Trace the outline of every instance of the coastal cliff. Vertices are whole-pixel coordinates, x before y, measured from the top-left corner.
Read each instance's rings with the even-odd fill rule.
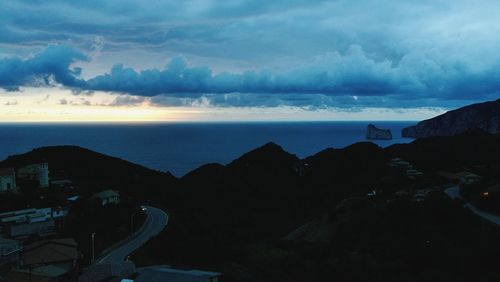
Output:
[[[373,125],[374,124],[369,124],[367,128],[366,137],[366,139],[373,140],[391,140],[392,138],[392,134],[390,130],[386,129],[380,129]]]
[[[402,137],[421,138],[436,136],[451,136],[465,132],[474,129],[479,129],[492,134],[500,133],[500,98],[498,100],[466,106],[458,109],[447,112],[434,118],[422,121],[416,125],[405,128],[402,131]]]

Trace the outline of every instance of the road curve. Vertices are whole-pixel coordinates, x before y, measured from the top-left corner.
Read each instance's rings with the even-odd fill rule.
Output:
[[[454,186],[445,190],[445,192],[449,197],[453,199],[457,198],[465,202],[464,207],[465,207],[469,209],[477,215],[484,219],[497,225],[500,225],[500,217],[496,215],[482,210],[467,202],[464,198],[460,196],[460,191],[458,186]]]
[[[160,209],[149,206],[144,206],[147,217],[145,221],[138,234],[134,234],[131,239],[117,248],[97,260],[96,263],[119,263],[123,261],[134,251],[146,243],[150,238],[155,236],[159,233],[165,228],[168,223],[168,214]]]

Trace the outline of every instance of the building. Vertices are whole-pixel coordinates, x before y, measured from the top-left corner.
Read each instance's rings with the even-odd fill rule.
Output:
[[[15,265],[19,264],[20,258],[20,254],[22,250],[22,243],[16,240],[1,238],[0,236],[0,266],[8,264]]]
[[[221,275],[221,273],[198,270],[190,269],[191,270],[178,269],[172,268],[168,266],[161,267],[147,268],[141,271],[135,280],[132,281],[137,282],[156,282],[171,281],[194,282],[218,282]]]
[[[406,172],[406,174],[409,178],[414,179],[423,175],[423,173],[415,169],[408,169]]]
[[[472,184],[481,180],[482,178],[482,177],[476,174],[470,172],[464,171],[456,174],[455,175],[457,180],[462,184],[468,185],[466,184]]]
[[[26,268],[16,268],[11,270],[5,274],[6,281],[21,281],[44,282],[56,282],[69,281],[65,278],[66,272],[60,268],[49,265],[45,266],[42,266]]]
[[[71,180],[67,179],[59,179],[57,180],[51,180],[50,183],[52,187],[59,188],[69,189],[73,189],[75,188],[73,183]]]
[[[110,204],[118,204],[120,201],[120,195],[118,191],[116,191],[108,189],[100,192],[93,195],[92,198],[101,200],[100,201],[102,206],[104,206]]]
[[[407,161],[405,161],[399,158],[394,158],[387,164],[391,167],[399,168],[404,169],[412,169],[412,165]]]
[[[437,175],[455,184],[471,184],[481,180],[483,178],[482,177],[476,174],[467,171],[457,172],[459,173],[454,173],[443,171],[438,171]]]
[[[77,249],[77,245],[75,240],[71,238],[66,238],[62,239],[58,239],[41,241],[30,244],[25,247],[22,253],[20,266],[7,274],[7,278],[12,279],[8,281],[27,281],[31,277],[32,281],[68,281],[67,278],[75,268],[81,256]]]
[[[21,266],[36,265],[51,265],[59,267],[69,271],[75,267],[80,256],[75,239],[71,238],[61,238],[63,239],[58,239],[39,241],[33,243],[25,246],[22,256]]]
[[[136,273],[136,269],[135,264],[131,261],[120,261],[122,262],[108,263],[99,263],[90,265],[82,270],[81,274],[78,278],[77,282],[84,282],[107,281],[120,281],[120,278],[131,277]],[[133,280],[129,281],[133,282]]]
[[[44,162],[42,163],[33,164],[26,166],[22,167],[18,169],[17,174],[18,178],[25,180],[29,180],[38,181],[39,187],[42,188],[48,188],[49,186],[49,170],[48,163]]]
[[[47,220],[45,221],[33,222],[17,224],[9,226],[4,234],[12,238],[24,239],[28,238],[32,236],[38,236],[42,237],[46,236],[55,235],[56,233],[56,223],[52,220]]]
[[[424,201],[431,192],[435,190],[431,189],[432,188],[426,188],[424,189],[420,189],[415,191],[413,196],[413,200],[419,202]]]
[[[59,208],[43,208],[39,209],[32,208],[26,209],[0,213],[0,222],[1,232],[5,235],[12,238],[26,238],[34,235],[43,236],[51,235],[55,234],[58,226],[61,226],[64,219],[68,213],[67,209]]]
[[[15,178],[16,178],[15,171],[13,168],[0,168],[0,192],[15,192],[17,191]]]

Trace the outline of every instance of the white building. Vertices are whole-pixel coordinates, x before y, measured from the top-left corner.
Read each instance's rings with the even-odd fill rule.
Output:
[[[1,168],[0,171],[0,192],[15,192],[17,191],[15,179],[15,172],[13,168]]]
[[[29,208],[31,209],[26,209],[0,213],[0,226],[2,233],[10,237],[17,238],[26,237],[37,234],[41,236],[46,235],[51,235],[55,233],[57,228],[62,224],[64,217],[66,217],[68,213],[67,209],[59,208]]]
[[[38,180],[40,189],[41,188],[45,188],[49,187],[49,170],[48,163],[44,162],[45,163],[41,163],[33,164],[19,168],[17,172],[18,176],[18,178],[23,179],[34,180]]]

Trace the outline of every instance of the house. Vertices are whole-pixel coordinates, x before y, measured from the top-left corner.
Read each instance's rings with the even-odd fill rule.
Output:
[[[405,161],[399,158],[393,158],[388,164],[389,166],[397,168],[410,169],[412,168],[412,165],[407,161]]]
[[[114,281],[118,282],[121,277],[125,278],[133,276],[136,272],[135,264],[131,261],[125,261],[110,263],[99,263],[90,265],[81,271],[81,274],[76,281],[81,282],[108,281]],[[133,282],[133,280],[130,281]]]
[[[60,179],[56,180],[51,180],[50,183],[52,187],[68,189],[73,189],[75,188],[73,183],[71,180],[67,179]]]
[[[179,269],[172,268],[168,266],[159,267],[147,268],[141,271],[135,280],[132,281],[137,282],[156,282],[171,281],[194,282],[218,282],[221,275],[221,273],[198,270],[190,269],[189,270]]]
[[[28,238],[31,236],[47,236],[56,234],[56,225],[54,220],[48,220],[44,221],[40,221],[36,222],[24,223],[9,226],[4,234],[7,234],[9,237],[14,238],[23,239]]]
[[[15,170],[12,168],[0,168],[0,192],[15,192],[17,191],[15,179],[16,178],[15,174]]]
[[[120,201],[120,195],[118,191],[116,191],[108,189],[100,192],[93,195],[92,198],[101,200],[100,201],[102,206],[104,206],[110,204],[118,204]]]
[[[16,238],[26,238],[34,235],[43,236],[55,234],[58,226],[62,225],[62,222],[69,212],[65,208],[43,208],[37,209],[33,208],[0,213],[0,226],[3,234],[9,237]]]
[[[19,179],[28,180],[38,181],[39,187],[42,188],[49,188],[49,170],[48,163],[44,162],[42,163],[33,164],[22,167],[17,170],[17,175]]]
[[[30,244],[25,247],[22,254],[20,266],[6,275],[9,281],[27,281],[31,277],[32,281],[68,281],[63,279],[68,276],[75,268],[80,257],[80,253],[77,249],[77,242],[72,238],[57,239],[41,241]]]
[[[426,188],[424,189],[419,189],[414,192],[413,199],[415,201],[420,202],[426,199],[430,192],[434,191],[434,190],[430,188]]]
[[[400,190],[398,191],[397,191],[393,194],[397,197],[403,198],[407,198],[411,195],[410,194],[407,190]]]
[[[472,184],[482,179],[482,177],[476,174],[470,172],[464,171],[456,174],[456,179],[458,179],[459,180],[461,184]]]
[[[35,266],[28,268],[17,268],[13,269],[6,273],[6,281],[21,281],[44,282],[50,282],[69,281],[65,277],[66,273],[65,271],[55,266],[48,265],[46,266]]]
[[[408,169],[406,172],[406,174],[409,178],[414,179],[423,175],[423,173],[415,169]]]
[[[63,238],[61,239],[57,239],[38,241],[25,246],[22,257],[21,267],[29,265],[53,265],[69,271],[75,267],[80,256],[75,239],[71,238]]]
[[[80,198],[80,196],[78,195],[73,195],[75,196],[71,196],[67,198],[68,203],[69,202],[73,202],[73,203],[79,200]]]
[[[20,259],[20,254],[22,249],[22,245],[20,241],[9,239],[1,238],[0,236],[0,266],[4,265],[9,264],[17,265],[19,263]]]

